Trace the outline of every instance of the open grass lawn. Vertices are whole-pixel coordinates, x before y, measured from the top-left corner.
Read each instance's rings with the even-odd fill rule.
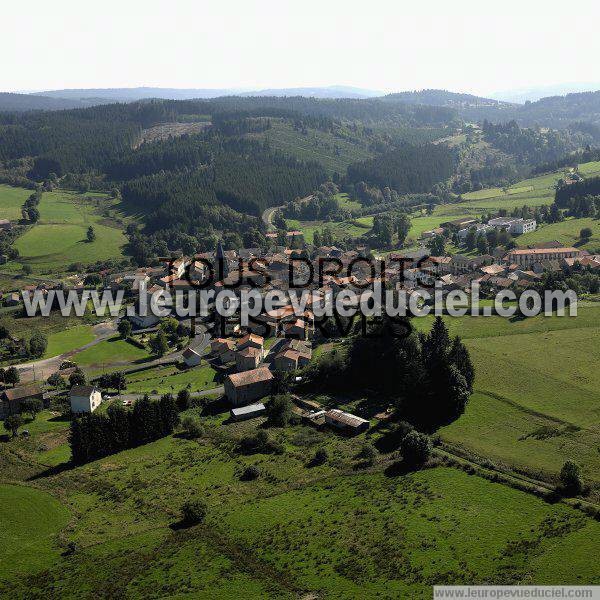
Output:
[[[24,188],[11,186],[4,184],[0,184],[0,218],[16,221],[21,220],[21,208],[26,199],[33,193],[33,190],[29,190]]]
[[[56,542],[56,537],[69,521],[69,512],[58,500],[47,493],[31,487],[14,485],[0,484],[0,558],[0,582],[5,579],[14,579],[41,571],[52,566],[60,557]]]
[[[597,582],[597,555],[600,524],[567,506],[548,504],[533,496],[444,466],[402,476],[386,476],[380,469],[370,472],[351,469],[364,435],[352,440],[329,433],[311,432],[309,447],[299,440],[300,426],[270,432],[284,443],[285,454],[242,456],[235,451],[235,439],[256,429],[257,421],[226,425],[217,417],[204,419],[210,435],[200,443],[171,437],[82,466],[35,479],[37,486],[57,494],[72,516],[71,525],[61,533],[62,543],[75,542],[76,555],[61,557],[54,549],[54,563],[40,566],[28,560],[29,572],[48,570],[34,578],[10,577],[2,593],[13,597],[23,595],[53,596],[155,598],[178,596],[221,598],[297,598],[313,592],[320,598],[430,598],[433,583],[499,583],[580,584]],[[205,524],[186,529],[170,528],[177,523],[182,502],[195,496],[205,500],[208,510]],[[332,459],[324,465],[307,469],[306,460],[320,446],[326,446]],[[239,476],[248,464],[257,464],[263,474],[254,482],[242,482]]]
[[[600,347],[597,342],[600,337],[600,306],[579,306],[578,317],[538,317],[515,321],[498,317],[446,318],[451,334],[461,335],[469,349],[476,371],[475,392],[470,401],[465,415],[441,431],[443,441],[512,467],[516,467],[550,480],[555,477],[565,460],[574,459],[580,463],[587,477],[600,481],[600,406],[598,402]],[[416,319],[419,330],[430,327],[430,319]]]
[[[103,207],[111,207],[118,208],[114,201],[104,194],[81,194],[62,190],[43,194],[39,207],[40,213],[40,220],[15,241],[14,247],[19,250],[20,256],[18,260],[5,265],[6,270],[19,271],[23,264],[29,264],[36,273],[62,273],[72,263],[80,262],[84,264],[121,256],[126,238],[121,228],[110,226],[100,216],[98,210]],[[87,242],[86,231],[91,224],[94,228],[97,238],[92,242]]]
[[[534,244],[546,241],[556,240],[567,246],[572,246],[574,245],[580,249],[586,249],[590,251],[594,251],[600,248],[600,220],[596,219],[586,218],[577,219],[573,218],[569,218],[561,222],[552,224],[543,224],[534,231],[523,235],[518,238],[517,242],[520,246]],[[592,237],[585,244],[581,244],[580,235],[580,231],[584,228],[591,228],[593,233]]]
[[[50,334],[48,337],[48,346],[43,358],[57,356],[82,346],[96,339],[91,325],[79,325],[65,330]]]
[[[345,208],[351,210],[357,210],[362,208],[362,204],[356,200],[351,200],[346,193],[340,193],[335,196],[337,198],[338,202],[342,208]]]
[[[150,360],[151,356],[148,351],[141,349],[126,341],[122,340],[118,335],[107,340],[101,342],[73,356],[72,360],[82,367],[101,367],[119,363],[141,363]]]
[[[359,226],[347,221],[336,222],[314,221],[301,221],[294,219],[286,219],[286,223],[289,229],[302,231],[306,242],[311,243],[313,242],[314,233],[316,230],[321,231],[326,227],[330,228],[335,239],[341,239],[351,237],[358,237],[368,232],[370,228],[368,224],[370,219],[372,225],[372,217],[365,217],[358,220],[362,225]],[[361,219],[365,219],[363,222]]]
[[[181,370],[174,366],[159,367],[133,373],[127,376],[127,392],[134,393],[149,393],[153,392],[162,393],[176,392],[189,385],[192,392],[208,389],[221,385],[215,378],[217,373],[207,363],[190,369]]]

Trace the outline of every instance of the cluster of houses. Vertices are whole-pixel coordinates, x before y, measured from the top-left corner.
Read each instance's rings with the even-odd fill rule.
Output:
[[[553,241],[536,247],[506,251],[500,248],[481,256],[429,256],[425,249],[388,256],[385,261],[372,263],[362,259],[370,256],[366,249],[346,250],[330,246],[299,250],[277,247],[268,252],[255,248],[225,251],[220,244],[216,251],[163,261],[158,265],[120,273],[99,273],[104,286],[114,289],[126,288],[131,296],[163,290],[191,290],[210,277],[215,291],[232,284],[235,294],[252,287],[264,294],[271,290],[308,289],[318,297],[350,290],[358,294],[380,283],[387,288],[410,291],[440,281],[443,293],[458,289],[468,290],[473,281],[495,290],[506,288],[526,288],[540,279],[544,271],[557,271],[578,263],[600,270],[600,257]],[[206,360],[223,375],[225,395],[232,406],[232,419],[244,419],[262,414],[266,408],[258,401],[272,393],[277,373],[292,373],[306,366],[311,360],[315,326],[310,300],[300,315],[289,302],[259,315],[243,328],[233,318],[222,331],[215,332],[207,354],[190,347],[181,354],[186,367],[194,368]],[[302,415],[312,423],[352,430],[368,427],[368,421],[347,413],[310,408]],[[459,234],[472,228],[493,227],[524,233],[535,227],[535,221],[498,217],[483,225],[462,219],[451,224]],[[1,394],[0,417],[18,412],[20,403],[27,398],[43,396],[39,386],[29,385],[6,390]],[[93,412],[102,402],[101,392],[92,386],[75,386],[69,393],[73,413]],[[159,318],[150,313],[146,316],[127,316],[136,328],[145,329],[157,326]],[[335,269],[318,276],[320,259],[328,260]],[[84,289],[83,282],[72,280],[73,289]],[[294,280],[289,278],[290,263],[294,258]],[[214,264],[217,272],[211,272]]]

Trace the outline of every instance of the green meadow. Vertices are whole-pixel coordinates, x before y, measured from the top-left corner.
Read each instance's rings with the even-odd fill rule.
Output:
[[[172,436],[83,466],[45,473],[41,464],[22,463],[5,447],[0,447],[0,460],[10,468],[14,478],[34,476],[37,488],[34,493],[50,499],[55,510],[47,521],[49,549],[40,556],[25,553],[5,562],[0,592],[7,597],[75,595],[80,598],[99,597],[160,598],[175,596],[222,598],[293,598],[315,596],[322,598],[431,598],[431,585],[474,582],[559,584],[596,583],[600,523],[563,504],[548,504],[536,497],[444,465],[405,475],[392,475],[384,462],[367,471],[356,467],[356,454],[366,436],[348,439],[326,432],[310,432],[299,426],[269,432],[284,444],[284,454],[243,456],[234,449],[241,435],[255,431],[258,422],[227,424],[219,417],[204,417],[207,436],[199,442]],[[192,497],[202,498],[208,509],[205,524],[183,529],[177,526],[181,504]],[[28,515],[12,515],[10,504],[0,504],[2,522],[10,521],[11,529],[28,528],[39,516],[37,504]],[[307,459],[317,447],[327,447],[331,458],[324,466],[306,467]],[[36,440],[16,442],[21,456],[36,460]],[[248,465],[257,465],[263,474],[256,481],[242,481],[239,476]],[[75,546],[72,554],[61,556],[69,542]]]
[[[187,386],[193,392],[219,386],[220,384],[216,379],[216,373],[213,368],[206,364],[188,369],[182,370],[173,365],[157,367],[127,375],[127,391],[134,393],[174,393]]]
[[[89,193],[85,194],[61,190],[43,194],[39,207],[40,220],[16,240],[14,245],[21,255],[18,260],[5,265],[5,269],[17,272],[24,263],[30,265],[35,273],[48,274],[64,272],[71,263],[89,263],[122,256],[122,251],[127,239],[119,224],[102,218],[98,211],[109,208],[117,211],[118,207],[106,194]],[[87,242],[86,233],[90,224],[94,229],[97,238],[92,242]]]
[[[89,368],[101,368],[105,366],[135,363],[142,363],[150,360],[151,356],[147,350],[139,348],[117,336],[103,341],[74,355],[72,360],[82,367]]]
[[[96,339],[91,325],[79,325],[65,330],[50,334],[48,337],[48,344],[44,358],[48,358],[60,355],[80,347]]]
[[[551,240],[556,240],[567,246],[575,246],[580,249],[585,249],[594,252],[600,248],[600,220],[588,218],[568,218],[561,222],[550,224],[542,224],[534,231],[523,235],[518,238],[519,245],[528,245]],[[592,237],[587,239],[585,244],[581,244],[580,231],[584,228],[590,228],[592,231]]]
[[[69,522],[69,511],[55,498],[46,492],[30,487],[15,485],[0,484],[0,545],[0,582],[7,577],[22,577],[36,573],[52,566],[60,557],[55,538]]]
[[[23,204],[34,191],[23,188],[15,187],[4,184],[0,184],[0,218],[16,221],[21,220],[21,208]]]
[[[469,349],[476,371],[475,390],[464,416],[441,430],[442,439],[453,446],[552,482],[566,459],[573,459],[580,463],[587,476],[597,481],[600,470],[600,408],[597,391],[600,387],[600,374],[597,367],[600,357],[600,306],[584,305],[579,307],[577,317],[538,317],[516,320],[494,317],[479,317],[445,318],[452,335],[460,335]],[[416,319],[419,330],[429,328],[431,319]]]

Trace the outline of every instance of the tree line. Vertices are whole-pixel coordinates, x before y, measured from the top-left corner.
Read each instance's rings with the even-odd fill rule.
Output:
[[[471,393],[475,374],[468,350],[458,336],[452,339],[442,318],[437,316],[429,333],[416,332],[406,320],[396,321],[386,318],[373,322],[367,336],[357,333],[351,337],[348,351],[339,349],[327,354],[312,362],[305,370],[305,386],[317,386],[320,390],[345,391],[358,388],[367,389],[372,397],[389,399],[395,406],[397,418],[405,420],[425,431],[432,431],[457,419],[464,411]]]
[[[74,418],[71,423],[69,441],[72,454],[72,461],[76,464],[83,464],[123,450],[151,442],[171,434],[179,422],[179,416],[176,402],[172,395],[166,394],[157,401],[151,400],[146,396],[135,402],[131,410],[112,404],[105,414],[92,413]]]

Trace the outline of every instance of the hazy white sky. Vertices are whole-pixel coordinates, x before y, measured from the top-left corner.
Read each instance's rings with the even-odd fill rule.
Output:
[[[493,2],[462,0],[406,2],[399,0],[303,0],[297,1],[129,0],[2,0],[0,11],[0,90],[5,91],[90,87],[123,87],[146,86],[214,88],[230,87],[249,88],[310,86],[340,84],[392,91],[432,87],[485,94],[498,90],[555,83],[599,80],[600,37],[597,32],[600,4],[597,0],[565,4],[526,0]]]

